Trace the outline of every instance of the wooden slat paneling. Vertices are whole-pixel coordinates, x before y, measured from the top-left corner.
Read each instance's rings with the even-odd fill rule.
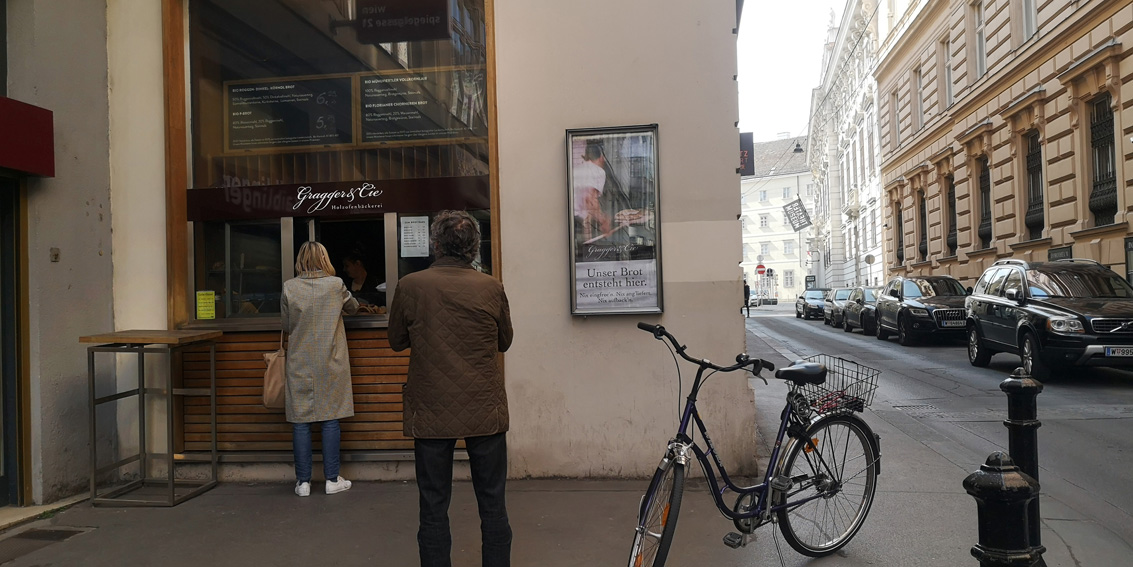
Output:
[[[278,348],[279,334],[259,332],[227,332],[217,340],[217,378],[218,446],[221,451],[235,452],[291,450],[291,425],[287,423],[283,412],[267,410],[261,406],[264,365],[262,354]],[[409,360],[407,352],[395,353],[389,346],[384,329],[347,330],[356,415],[342,421],[342,450],[403,450],[412,448],[412,441],[402,436],[402,386],[406,379]],[[185,451],[203,451],[209,448],[209,402],[205,397],[186,397],[182,403],[181,441]],[[181,369],[183,386],[189,388],[209,387],[208,351],[186,350]],[[317,448],[320,437],[316,427],[314,438]]]

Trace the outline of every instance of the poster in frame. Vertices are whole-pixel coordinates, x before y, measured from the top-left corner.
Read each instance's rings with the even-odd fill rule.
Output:
[[[567,130],[568,196],[571,287],[571,313],[575,315],[663,313],[663,304],[660,237],[657,124],[647,125]]]

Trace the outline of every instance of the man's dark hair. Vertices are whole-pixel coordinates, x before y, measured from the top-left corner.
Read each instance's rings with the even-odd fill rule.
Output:
[[[592,140],[587,142],[582,155],[583,159],[587,161],[594,161],[604,156],[604,149],[601,141]]]
[[[481,237],[478,221],[467,212],[461,211],[446,210],[438,213],[431,224],[430,235],[433,245],[433,250],[436,257],[448,256],[459,259],[467,263],[474,261],[478,255]]]

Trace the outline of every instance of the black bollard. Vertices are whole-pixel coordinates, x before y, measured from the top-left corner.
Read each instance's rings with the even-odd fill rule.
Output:
[[[1037,395],[1043,391],[1043,384],[1026,373],[1022,367],[1018,367],[1009,378],[1001,382],[1000,387],[1008,396],[1008,419],[1003,422],[1009,431],[1009,454],[1019,469],[1039,483],[1037,430],[1042,424],[1037,419]],[[1028,508],[1028,517],[1030,529],[1030,543],[1034,546],[1041,546],[1041,531],[1039,499],[1036,495]]]
[[[964,489],[977,501],[979,543],[971,549],[972,555],[980,561],[981,567],[1038,567],[1044,565],[1042,554],[1046,550],[1040,545],[1032,545],[1029,540],[1028,504],[1037,497],[1039,489],[1038,483],[1016,467],[1010,457],[1001,451],[990,455],[980,470],[969,475],[963,482]]]

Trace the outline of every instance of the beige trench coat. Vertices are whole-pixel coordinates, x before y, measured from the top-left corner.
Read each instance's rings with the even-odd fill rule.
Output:
[[[349,356],[342,315],[357,313],[358,303],[339,278],[330,276],[321,271],[303,272],[299,277],[284,282],[281,304],[282,329],[289,333],[286,361],[286,419],[293,423],[306,423],[346,418],[354,415]]]

